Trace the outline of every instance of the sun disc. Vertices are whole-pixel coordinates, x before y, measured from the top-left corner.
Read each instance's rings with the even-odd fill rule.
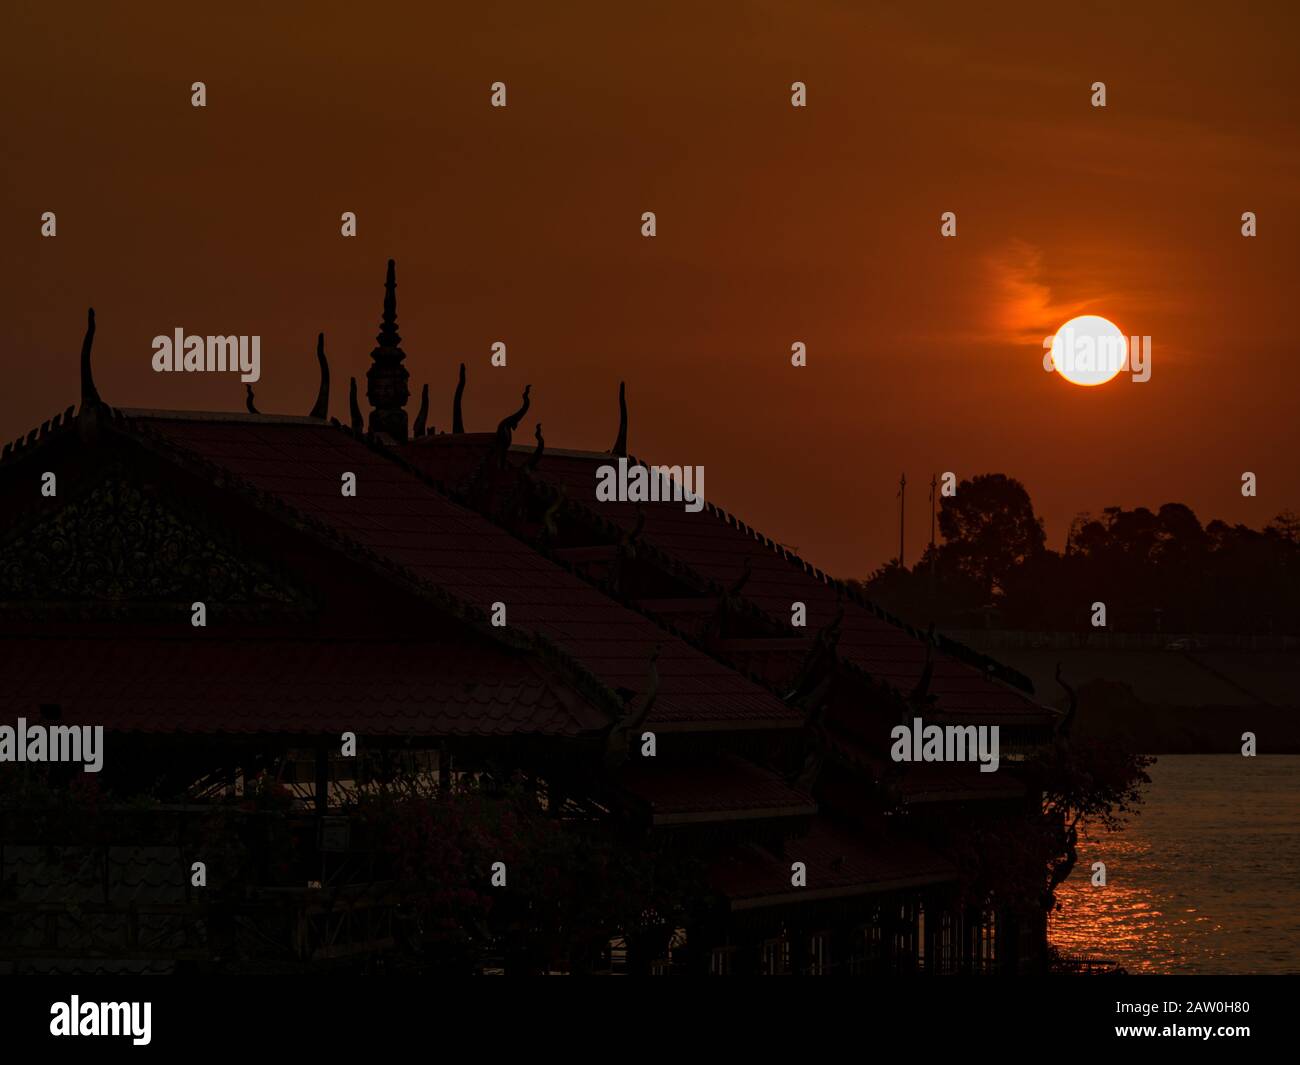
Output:
[[[1051,359],[1054,369],[1066,380],[1075,385],[1094,387],[1113,379],[1126,365],[1128,352],[1127,339],[1122,331],[1106,318],[1094,315],[1084,315],[1069,320],[1059,329],[1052,342]]]

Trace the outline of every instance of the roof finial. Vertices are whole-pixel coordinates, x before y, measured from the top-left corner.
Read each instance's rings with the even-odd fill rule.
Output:
[[[403,443],[408,439],[408,426],[405,405],[409,395],[407,384],[409,373],[401,364],[406,357],[400,346],[401,340],[396,323],[395,260],[389,259],[387,271],[383,315],[376,346],[371,353],[372,364],[367,373],[367,396],[372,408],[369,423],[370,432],[384,433]]]
[[[542,429],[542,423],[538,422],[535,426],[535,430],[536,448],[526,463],[526,468],[530,471],[536,470],[544,453],[545,445]]]
[[[89,406],[101,405],[102,401],[94,383],[91,362],[91,353],[95,331],[95,312],[91,307],[88,311],[88,323],[82,346],[80,362],[81,392],[81,404],[83,411]]]
[[[329,369],[324,346],[324,332],[318,334],[316,354],[319,366],[320,378],[317,398],[309,416],[315,418],[326,419],[328,415],[329,397]]]
[[[462,414],[462,399],[466,382],[466,367],[462,361],[459,370],[458,383],[455,391],[453,403],[453,424],[452,433],[461,434],[465,432]]]
[[[933,623],[926,640],[926,651],[922,671],[910,695],[908,700],[913,710],[933,705],[936,698],[930,691],[934,668],[933,655],[935,644],[933,633]]]
[[[530,395],[531,385],[526,385],[523,392],[521,406],[516,412],[503,418],[499,423],[496,432],[496,447],[499,453],[501,464],[505,464],[506,454],[510,445],[513,433],[528,410],[530,405]]]
[[[426,433],[426,424],[429,402],[429,389],[427,383],[422,386],[421,401],[412,432],[412,439],[423,437]]]
[[[498,433],[501,433],[503,429],[512,434],[530,407],[530,396],[531,384],[525,386],[522,395],[522,402],[520,408],[512,414],[501,420],[498,426]]]
[[[256,414],[260,413],[255,406],[255,401],[254,392],[251,384],[246,383],[246,408],[249,414]]]
[[[620,419],[618,435],[610,454],[619,457],[627,457],[627,408],[625,394],[625,382],[620,382],[619,391],[619,403]]]
[[[662,646],[656,643],[650,654],[648,676],[645,688],[638,694],[619,688],[619,693],[626,693],[624,711],[620,717],[612,722],[605,738],[605,761],[609,767],[614,768],[625,762],[628,757],[631,737],[637,734],[656,702],[660,683],[657,662]]]
[[[359,407],[356,377],[351,377],[350,382],[350,392],[349,397],[351,424],[353,431],[359,434],[364,433],[364,421]]]

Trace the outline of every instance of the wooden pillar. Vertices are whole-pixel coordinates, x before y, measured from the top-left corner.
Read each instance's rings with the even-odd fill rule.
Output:
[[[980,929],[977,912],[974,907],[968,906],[963,909],[963,933],[962,938],[963,968],[966,973],[976,973],[977,961],[977,942]]]
[[[922,950],[926,955],[926,974],[932,976],[939,971],[939,960],[936,949],[940,938],[939,934],[944,922],[943,910],[939,909],[939,901],[932,895],[922,901],[922,912],[926,917],[926,932],[922,940]]]
[[[329,759],[329,748],[324,738],[317,741],[315,752],[315,810],[318,815],[324,815],[328,808]]]
[[[439,798],[444,801],[449,798],[451,791],[451,760],[450,745],[446,740],[439,745],[438,760],[438,770],[439,774],[438,789]]]
[[[811,933],[808,927],[802,924],[797,924],[788,928],[786,934],[789,945],[789,970],[792,975],[807,975],[811,963],[810,944]]]
[[[850,975],[850,965],[852,957],[853,928],[841,921],[832,926],[827,937],[826,956],[828,975]]]

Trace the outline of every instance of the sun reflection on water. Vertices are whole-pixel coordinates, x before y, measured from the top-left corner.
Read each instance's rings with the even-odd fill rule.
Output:
[[[1079,841],[1079,861],[1071,878],[1057,891],[1061,907],[1049,922],[1049,938],[1061,953],[1112,958],[1133,973],[1300,972],[1300,893],[1296,873],[1300,866],[1300,833],[1296,828],[1300,803],[1300,757],[1165,756],[1149,771],[1153,781],[1143,810],[1123,832],[1090,834]],[[1098,860],[1106,863],[1106,887],[1091,886],[1091,865]]]

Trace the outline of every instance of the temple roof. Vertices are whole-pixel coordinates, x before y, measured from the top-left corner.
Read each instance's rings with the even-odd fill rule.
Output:
[[[98,723],[119,731],[225,733],[355,731],[360,733],[423,736],[611,734],[605,757],[620,758],[642,723],[658,732],[804,731],[810,709],[776,693],[771,677],[791,674],[809,657],[813,635],[841,615],[838,655],[858,670],[904,694],[927,675],[934,713],[974,721],[1042,723],[1054,715],[999,678],[995,664],[976,670],[951,644],[934,653],[926,638],[711,504],[694,513],[677,503],[599,503],[595,497],[596,469],[613,455],[545,449],[539,424],[536,449],[510,446],[530,396],[491,433],[427,434],[407,443],[405,430],[364,434],[355,400],[349,429],[321,418],[258,414],[250,391],[247,415],[112,409],[100,400],[88,367],[93,315],[83,352],[81,413],[65,413],[4,452],[17,465],[55,438],[93,450],[104,438],[122,439],[266,516],[278,527],[365,565],[464,625],[448,642],[414,629],[399,639],[389,629],[369,640],[283,627],[238,637],[219,627],[198,637],[113,627],[113,640],[69,630],[53,640],[0,633],[0,665],[9,677],[0,712],[14,718],[46,703],[59,706],[60,721]],[[812,834],[789,845],[809,867],[809,888],[790,892],[789,861],[750,847],[716,870],[734,908],[892,889],[950,878],[946,862],[910,844],[866,845],[853,834],[816,819]],[[703,756],[628,761],[617,775],[625,801],[660,824],[746,819],[812,819],[818,809],[809,792],[736,754]],[[571,548],[517,538],[513,522],[469,499],[471,487],[501,500],[530,483],[545,486],[609,533]],[[632,546],[667,563],[690,599],[645,602],[574,572],[564,554],[587,551],[612,564]],[[764,619],[765,638],[701,640],[688,617],[724,597]],[[765,683],[736,669],[737,654],[781,657]],[[807,604],[807,628],[789,629],[791,604]],[[322,342],[317,410],[328,393]],[[488,622],[498,603],[506,608],[505,628]],[[626,409],[623,405],[617,452],[626,449]],[[355,496],[339,490],[343,475],[355,475]],[[526,471],[508,459],[522,450],[530,453]]]
[[[424,641],[309,640],[259,631],[245,638],[138,635],[117,631],[99,638],[36,639],[0,634],[0,673],[7,679],[0,691],[0,721],[24,716],[34,725],[39,704],[59,706],[58,724],[100,724],[110,731],[212,734],[356,732],[360,735],[439,736],[534,734],[571,736],[604,728],[607,719],[593,706],[522,657],[487,646]]]
[[[565,500],[588,511],[630,535],[639,529],[638,540],[699,577],[702,583],[725,588],[733,586],[749,572],[737,596],[795,637],[807,636],[833,621],[842,605],[844,612],[837,650],[846,660],[903,695],[913,690],[923,675],[927,658],[926,635],[889,616],[848,587],[814,568],[713,504],[689,513],[680,502],[603,502],[595,499],[596,468],[614,460],[607,454],[547,450],[532,476],[564,491]],[[932,670],[928,691],[934,698],[934,713],[970,721],[1042,723],[1055,720],[1055,712],[1036,703],[1028,694],[1033,685],[986,657],[942,639],[931,656]],[[491,441],[484,433],[475,437],[426,438],[403,449],[404,457],[433,478],[455,486],[476,469]],[[768,639],[755,652],[786,655],[792,662],[803,660],[802,648],[778,646]],[[807,605],[807,628],[789,629],[792,602]],[[668,602],[668,610],[688,608],[689,604]]]
[[[629,765],[620,777],[624,789],[647,806],[653,823],[658,825],[812,815],[818,808],[808,793],[788,783],[774,773],[732,756],[723,756],[701,764],[650,765],[643,761]]]
[[[136,416],[114,423],[171,453],[188,457],[217,477],[233,477],[297,517],[320,526],[409,573],[415,579],[488,616],[495,602],[506,603],[508,628],[540,634],[592,674],[612,692],[640,693],[647,687],[649,657],[658,646],[658,693],[647,722],[659,729],[800,727],[803,717],[768,690],[693,647],[635,611],[616,602],[473,511],[458,505],[401,463],[338,426],[239,419],[207,420],[161,415]],[[342,472],[355,473],[358,486],[356,498],[342,497],[339,485]]]
[[[171,973],[175,970],[174,956],[192,946],[186,939],[184,928],[172,914],[184,911],[190,899],[186,886],[190,859],[181,846],[67,846],[0,843],[8,903],[44,908],[43,920],[9,920],[5,944],[10,960],[0,961],[0,975],[30,973],[72,975],[130,975]],[[125,942],[132,930],[138,947],[131,959],[114,958],[108,945]],[[56,921],[55,936],[59,946],[51,950],[49,919]]]
[[[711,872],[712,883],[729,901],[732,911],[893,891],[956,880],[957,870],[951,862],[918,842],[893,836],[869,837],[860,832],[818,816],[805,836],[788,841],[781,856],[754,844],[743,845],[716,863]],[[803,862],[806,868],[806,887],[792,887],[792,862]]]

